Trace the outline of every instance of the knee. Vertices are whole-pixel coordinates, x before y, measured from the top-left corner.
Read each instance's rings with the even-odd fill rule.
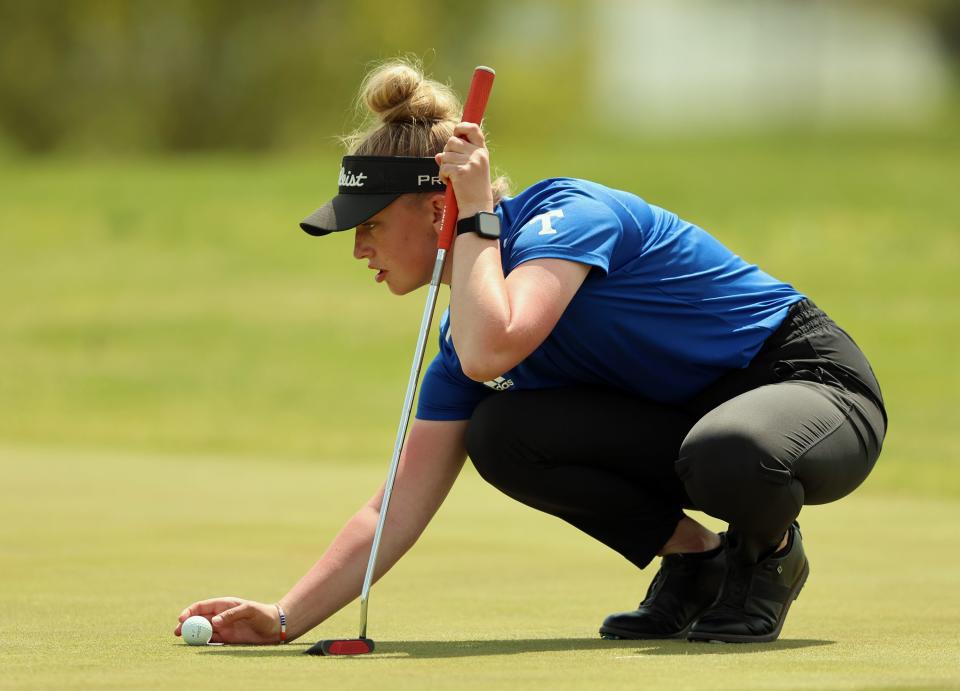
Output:
[[[777,486],[784,487],[794,483],[793,470],[779,459],[775,450],[766,447],[762,430],[753,430],[748,423],[731,420],[710,421],[703,418],[691,431],[683,442],[676,465],[677,473],[692,500],[699,505],[709,504],[728,495],[744,498],[765,487]]]

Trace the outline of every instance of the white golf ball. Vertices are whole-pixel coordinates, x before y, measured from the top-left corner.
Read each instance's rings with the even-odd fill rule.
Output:
[[[190,617],[183,622],[181,629],[182,638],[188,645],[207,645],[212,637],[213,629],[209,620],[202,616],[195,615]]]

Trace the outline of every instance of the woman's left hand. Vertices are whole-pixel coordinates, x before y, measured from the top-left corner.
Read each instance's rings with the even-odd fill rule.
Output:
[[[493,211],[493,197],[490,178],[489,153],[485,145],[485,138],[478,124],[471,123],[459,123],[454,130],[454,135],[447,142],[443,152],[435,156],[440,169],[440,176],[446,185],[452,184],[456,196],[459,218],[467,218],[481,211]]]

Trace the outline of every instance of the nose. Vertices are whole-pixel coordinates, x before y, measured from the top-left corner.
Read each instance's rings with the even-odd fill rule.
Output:
[[[368,239],[369,240],[367,231],[357,228],[355,232],[355,239],[353,253],[354,259],[362,259],[371,255]]]

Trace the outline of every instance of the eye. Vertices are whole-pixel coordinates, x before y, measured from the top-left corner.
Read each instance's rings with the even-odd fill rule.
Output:
[[[360,227],[364,229],[364,230],[371,231],[376,227],[377,227],[377,224],[373,222],[365,222],[367,223],[362,223]]]

